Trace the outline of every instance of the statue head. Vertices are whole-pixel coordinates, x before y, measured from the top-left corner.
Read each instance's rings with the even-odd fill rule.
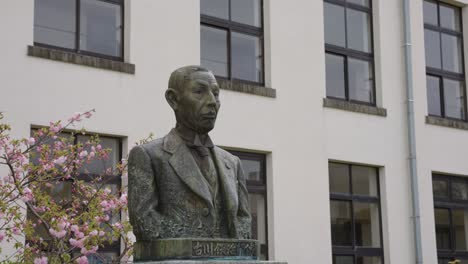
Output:
[[[170,77],[168,89],[165,94],[166,100],[174,111],[178,125],[181,125],[200,134],[206,134],[214,128],[218,111],[220,107],[219,94],[219,87],[215,78],[212,72],[200,66],[186,66],[173,71]]]

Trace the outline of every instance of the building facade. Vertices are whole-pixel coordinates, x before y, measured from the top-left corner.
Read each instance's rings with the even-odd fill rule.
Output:
[[[0,32],[4,32],[0,46],[3,57],[0,66],[0,110],[12,126],[13,136],[27,137],[35,126],[48,126],[49,121],[63,119],[75,112],[96,109],[95,117],[83,123],[87,130],[118,140],[123,157],[135,142],[151,133],[161,137],[168,133],[176,122],[164,96],[170,72],[181,66],[202,64],[213,70],[221,86],[221,108],[216,127],[211,136],[214,142],[240,156],[248,176],[256,233],[263,244],[263,255],[270,259],[285,260],[292,264],[313,263],[399,263],[415,263],[412,198],[408,145],[405,46],[412,45],[412,75],[414,94],[417,171],[420,207],[422,263],[446,263],[453,257],[468,263],[467,227],[468,127],[466,109],[465,61],[468,20],[468,0],[410,0],[410,28],[413,42],[405,43],[403,0],[299,0],[227,1],[81,0],[22,0],[0,2]],[[12,252],[11,245],[2,244],[3,252]]]

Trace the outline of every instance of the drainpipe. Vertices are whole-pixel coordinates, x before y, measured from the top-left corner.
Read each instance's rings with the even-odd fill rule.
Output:
[[[420,212],[419,189],[417,169],[416,144],[414,112],[413,78],[412,67],[411,26],[410,17],[410,0],[403,0],[405,44],[404,43],[405,55],[406,77],[407,105],[407,117],[408,133],[409,155],[409,165],[411,181],[411,191],[412,199],[414,239],[415,249],[415,256],[416,264],[422,264],[423,262],[421,242],[421,231]]]

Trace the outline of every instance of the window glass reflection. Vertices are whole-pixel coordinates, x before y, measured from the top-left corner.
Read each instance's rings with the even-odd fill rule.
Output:
[[[458,182],[457,181],[453,181],[451,185],[452,189],[451,188],[452,195],[452,199],[459,200],[468,200],[468,188],[466,183],[462,181]]]
[[[349,166],[344,164],[333,163],[329,163],[329,172],[330,178],[329,176],[330,193],[338,193],[349,194],[350,192]]]
[[[256,181],[264,181],[261,177],[261,162],[256,160],[242,159],[242,166],[244,171],[245,177],[246,175],[247,180]]]
[[[382,258],[377,256],[360,256],[358,257],[357,258],[357,264],[381,264],[382,262]]]
[[[267,250],[266,243],[267,245],[266,222],[266,215],[265,200],[264,195],[250,193],[249,196],[250,210],[252,218],[252,225],[251,223],[252,231],[252,239],[257,239],[260,243],[262,259],[266,259],[267,254]]]
[[[443,69],[450,72],[461,73],[463,68],[462,63],[462,58],[461,53],[462,55],[461,44],[461,39],[455,36],[450,35],[442,33],[442,45]]]
[[[202,26],[201,29],[201,65],[209,69],[217,76],[228,77],[228,61],[227,38],[227,31],[218,29],[212,27]]]
[[[336,255],[334,256],[333,257],[333,264],[354,264],[354,257],[352,256],[342,256]]]
[[[440,116],[442,115],[441,109],[442,109],[441,103],[440,86],[440,78],[433,76],[427,75],[426,77],[427,89],[428,105],[428,109],[429,115]]]
[[[34,5],[34,42],[71,49],[75,49],[76,19],[76,7],[75,0],[35,0]]]
[[[260,0],[231,0],[231,20],[237,22],[250,25],[252,26],[261,27],[261,5]]]
[[[423,11],[424,17],[424,23],[433,25],[438,26],[438,19],[437,4],[433,2],[428,1],[424,1]]]
[[[372,66],[371,62],[350,58],[348,58],[348,63],[349,97],[352,101],[353,100],[370,103],[373,102],[373,79]]]
[[[454,80],[444,79],[444,91],[445,111],[445,115],[448,117],[458,119],[465,119],[465,111],[464,104],[465,106],[464,90],[464,86],[461,82]]]
[[[117,57],[121,57],[121,36],[122,32],[121,9],[120,5],[115,4],[102,1],[88,0],[81,0],[80,35],[80,49],[88,51]]]
[[[347,15],[347,46],[348,48],[365,52],[372,52],[371,47],[371,40],[370,36],[371,32],[370,25],[370,15],[367,13],[351,9],[347,9],[346,13]]]
[[[332,241],[332,245],[337,246],[352,246],[352,232],[351,209],[351,203],[349,202],[336,201],[332,200],[330,203],[331,225]]]
[[[232,56],[232,78],[239,79],[257,82],[263,82],[262,78],[263,74],[262,70],[263,68],[262,63],[263,55],[262,57],[261,43],[260,38],[256,36],[252,36],[233,32],[231,34],[232,40],[231,44]]]
[[[224,19],[229,19],[229,0],[201,0],[200,2],[201,14],[216,17]]]
[[[438,249],[450,249],[450,221],[449,210],[447,209],[440,209],[436,208],[435,211],[436,236],[437,248]]]
[[[467,233],[468,215],[465,210],[461,209],[455,209],[453,210],[452,211],[453,225],[455,237],[455,246],[456,250],[464,251],[468,251],[467,244]]]
[[[326,89],[327,97],[339,98],[344,99],[346,98],[345,89],[345,58],[342,56],[333,55],[327,52],[326,57]]]
[[[324,8],[325,30],[325,42],[328,44],[333,44],[333,45],[345,47],[346,45],[345,20],[345,12],[344,7],[324,2]]]
[[[380,229],[379,208],[377,204],[356,202],[355,201],[354,205],[356,245],[363,247],[380,247]]]
[[[120,152],[121,154],[120,146],[120,142],[117,138],[99,137],[100,143],[103,149],[110,149],[107,159],[98,158],[97,156],[93,158],[91,162],[84,164],[80,169],[81,173],[89,174],[93,174],[97,175],[102,174],[108,169],[110,168],[114,170],[116,169],[116,165],[120,162]],[[84,144],[91,139],[89,136],[78,135],[78,142]],[[92,151],[88,148],[84,148],[89,152]]]
[[[440,47],[441,49],[440,38],[440,33],[431,30],[425,29],[425,50],[426,66],[434,68],[441,69],[442,65],[441,64],[441,54]]]
[[[377,169],[375,168],[363,166],[352,166],[352,178],[353,194],[355,195],[378,196],[377,183]]]
[[[460,31],[461,29],[460,20],[461,22],[459,8],[443,4],[440,4],[440,26],[444,28],[450,29],[456,31]]]

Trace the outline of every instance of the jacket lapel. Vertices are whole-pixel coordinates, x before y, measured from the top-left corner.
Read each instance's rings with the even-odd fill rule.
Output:
[[[166,136],[164,144],[164,149],[168,152],[173,154],[169,161],[170,164],[176,173],[179,177],[191,190],[202,198],[213,208],[213,204],[211,195],[207,185],[206,181],[203,176],[187,146],[183,143],[182,139],[177,135],[174,129]]]

